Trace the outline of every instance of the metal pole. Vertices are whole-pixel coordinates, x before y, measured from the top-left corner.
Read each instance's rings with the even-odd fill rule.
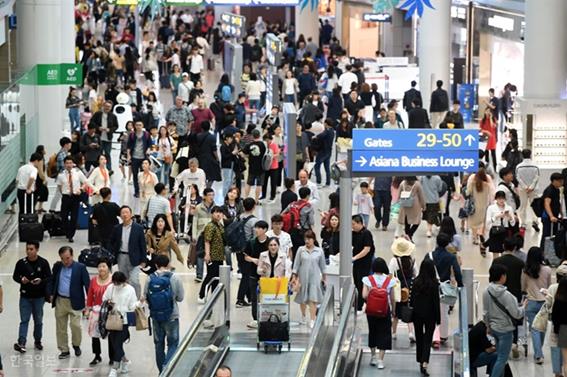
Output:
[[[465,82],[471,84],[473,83],[473,69],[474,47],[474,34],[475,10],[473,1],[470,1],[468,5],[466,25],[467,31],[466,56],[466,63]]]
[[[224,265],[219,267],[219,278],[220,282],[224,285],[224,309],[225,313],[224,318],[224,323],[230,328],[230,315],[231,303],[230,299],[231,293],[231,275],[230,266]]]
[[[337,164],[336,166],[340,171],[339,185],[340,197],[340,255],[339,274],[340,288],[345,287],[345,281],[352,281],[352,205],[353,201],[352,188],[352,179],[349,171],[346,166]],[[340,296],[342,301],[345,293],[341,290]]]
[[[466,307],[468,316],[468,325],[470,326],[474,325],[475,318],[474,317],[474,270],[471,268],[463,268],[462,271],[463,286],[467,289],[465,290],[466,294]]]

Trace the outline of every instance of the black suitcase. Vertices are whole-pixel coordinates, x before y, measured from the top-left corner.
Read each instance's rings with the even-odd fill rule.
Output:
[[[100,239],[97,226],[93,224],[92,219],[89,219],[88,230],[88,241],[89,245],[100,243]]]
[[[214,71],[215,67],[215,62],[213,58],[209,58],[208,60],[207,58],[207,69],[210,71]]]
[[[43,214],[42,222],[43,228],[48,232],[50,237],[61,237],[66,235],[66,233],[63,224],[63,220],[61,216],[60,212],[54,212],[50,213]]]
[[[44,232],[42,224],[39,221],[38,215],[35,213],[25,213],[19,215],[19,223],[18,227],[19,241],[21,242],[38,241],[42,241]],[[24,212],[27,208],[27,195],[25,195],[24,200]],[[32,211],[34,210],[33,195],[32,195]]]

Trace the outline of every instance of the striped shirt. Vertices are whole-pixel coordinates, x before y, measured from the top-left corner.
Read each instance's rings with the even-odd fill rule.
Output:
[[[156,194],[149,199],[147,206],[147,218],[149,228],[153,223],[154,218],[159,214],[171,214],[171,210],[169,201],[165,197]]]

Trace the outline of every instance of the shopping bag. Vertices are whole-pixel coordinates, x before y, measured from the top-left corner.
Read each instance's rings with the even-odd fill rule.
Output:
[[[137,331],[145,330],[149,328],[148,317],[145,308],[146,307],[136,307],[134,312],[136,317],[135,322],[136,322],[135,326]]]
[[[532,329],[542,332],[546,334],[549,317],[549,312],[547,308],[547,305],[544,303],[534,318],[534,319],[531,325]]]
[[[101,336],[99,329],[98,324],[100,313],[100,305],[94,305],[89,314],[88,321],[88,325],[87,327],[89,336],[93,338],[100,338]]]
[[[271,314],[267,321],[263,321],[259,323],[258,339],[263,342],[266,341],[280,341],[285,342],[289,341],[289,323],[282,321],[279,315]]]
[[[546,237],[544,243],[544,258],[552,268],[558,267],[561,263],[561,259],[557,256],[557,254],[555,250],[555,236],[550,236],[552,237]]]

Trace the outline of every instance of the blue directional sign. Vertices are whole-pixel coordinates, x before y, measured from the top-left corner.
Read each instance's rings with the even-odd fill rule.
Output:
[[[352,173],[437,173],[460,172],[475,172],[478,167],[478,130],[448,129],[437,130],[425,129],[408,129],[394,130],[372,129],[354,129],[353,134],[353,148],[351,157]]]
[[[391,129],[353,129],[353,150],[385,149],[390,150],[426,150],[430,149],[443,150],[478,150],[478,130],[450,129],[403,129],[399,130]]]

